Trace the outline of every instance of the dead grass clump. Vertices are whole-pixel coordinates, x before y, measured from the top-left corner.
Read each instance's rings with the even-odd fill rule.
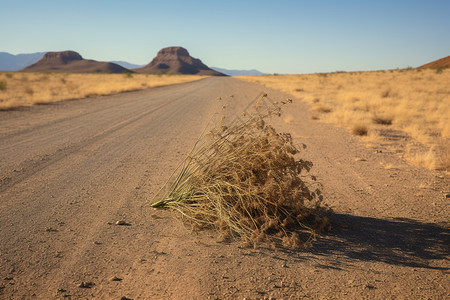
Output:
[[[213,228],[217,230],[225,237],[235,238],[254,246],[263,243],[296,247],[308,245],[316,233],[328,226],[327,219],[321,215],[322,209],[320,205],[322,198],[320,187],[313,176],[308,175],[312,166],[312,162],[294,158],[299,151],[294,145],[290,133],[276,133],[275,128],[266,124],[265,119],[270,116],[280,114],[280,107],[270,102],[264,94],[259,99],[256,113],[245,113],[246,119],[237,119],[229,124],[226,119],[220,122],[207,134],[201,135],[196,145],[180,167],[178,176],[172,180],[165,193],[161,197],[162,191],[154,197],[160,200],[152,204],[153,207],[169,207],[180,213],[182,220],[191,225],[194,229]]]
[[[332,112],[332,109],[329,107],[324,105],[320,105],[316,107],[315,106],[315,110],[322,113],[328,113]]]
[[[6,82],[2,81],[0,81],[0,89],[1,91],[6,90],[7,86]]]
[[[436,75],[437,74],[441,74],[445,68],[446,67],[436,67],[435,70]]]
[[[393,118],[388,116],[383,116],[375,115],[372,119],[372,120],[375,124],[384,125],[392,125]]]
[[[427,151],[423,152],[418,151],[414,153],[408,153],[407,160],[417,165],[419,165],[433,170],[437,169],[439,164],[436,155],[436,150],[433,146],[433,148],[431,148]]]
[[[356,125],[351,129],[352,134],[360,136],[367,136],[368,132],[368,130],[367,126],[363,125]]]
[[[26,87],[28,88],[25,88],[24,92],[29,95],[33,95],[34,94],[34,90],[30,87]]]
[[[133,74],[130,72],[124,71],[123,73],[126,78],[133,78]]]
[[[386,90],[381,93],[381,97],[383,98],[387,98],[391,96],[391,92],[388,88],[388,90]]]

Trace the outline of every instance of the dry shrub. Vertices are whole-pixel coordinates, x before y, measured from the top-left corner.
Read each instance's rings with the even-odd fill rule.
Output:
[[[391,90],[388,89],[384,91],[381,93],[381,96],[382,98],[386,98],[391,96]]]
[[[328,113],[332,112],[332,108],[328,107],[329,106],[320,105],[316,107],[315,106],[315,110],[322,113]]]
[[[352,133],[355,135],[362,136],[366,136],[368,134],[368,130],[367,126],[363,125],[355,125],[352,129]]]
[[[436,147],[432,147],[427,150],[423,149],[423,147],[418,147],[408,146],[406,150],[406,155],[407,153],[406,159],[412,163],[430,169],[434,170],[438,168],[439,168],[439,162],[437,156],[437,151]]]
[[[255,246],[262,243],[298,247],[307,245],[312,241],[315,234],[329,226],[321,205],[322,197],[319,184],[308,174],[312,166],[312,162],[294,158],[299,151],[293,143],[291,135],[287,133],[277,133],[274,127],[266,124],[265,119],[270,116],[280,114],[280,106],[268,100],[266,94],[259,97],[255,113],[245,113],[246,118],[227,122],[226,118],[217,123],[209,133],[201,136],[191,152],[179,168],[178,176],[168,182],[155,197],[159,201],[152,203],[153,207],[169,207],[180,213],[182,220],[191,225],[194,229],[213,228],[226,238],[236,238],[247,244]]]
[[[372,119],[372,120],[375,124],[384,125],[392,125],[393,118],[389,116],[385,116],[375,115]]]
[[[33,95],[34,94],[34,90],[30,87],[27,87],[24,91],[25,93],[29,95]]]

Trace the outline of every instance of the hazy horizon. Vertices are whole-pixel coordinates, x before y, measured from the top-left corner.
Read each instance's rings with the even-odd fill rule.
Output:
[[[450,11],[450,1],[379,1],[368,3],[360,1],[294,1],[278,0],[276,4],[269,1],[229,1],[222,3],[203,1],[170,1],[135,1],[128,3],[120,1],[110,1],[106,4],[100,1],[69,1],[61,3],[46,1],[20,1],[3,3],[0,13],[0,24],[9,30],[3,32],[0,51],[15,54],[70,50],[77,51],[85,58],[103,61],[123,61],[140,65],[146,65],[162,47],[183,46],[194,57],[199,58],[208,66],[229,69],[255,69],[267,73],[306,73],[344,71],[360,71],[414,67],[450,55],[450,40],[448,36],[450,20],[447,16]]]

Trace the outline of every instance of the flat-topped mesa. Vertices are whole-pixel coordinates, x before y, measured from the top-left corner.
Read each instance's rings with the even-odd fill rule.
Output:
[[[44,62],[51,63],[59,63],[66,64],[72,61],[81,60],[83,60],[82,56],[78,53],[74,51],[62,51],[60,52],[47,52],[41,60]]]
[[[93,60],[89,60],[83,59],[81,55],[74,51],[62,51],[60,52],[49,52],[44,55],[42,59],[32,65],[20,70],[27,72],[56,72],[79,73],[115,73],[132,72],[132,71],[110,62],[101,62]]]
[[[190,56],[188,50],[182,47],[168,47],[162,49],[158,52],[157,57],[162,56],[170,55],[181,56]]]
[[[134,69],[133,70],[139,73],[161,73],[206,75],[215,76],[226,76],[226,75],[211,69],[207,66],[199,59],[191,57],[188,51],[182,47],[167,47],[158,51],[157,55],[150,63],[143,67]]]

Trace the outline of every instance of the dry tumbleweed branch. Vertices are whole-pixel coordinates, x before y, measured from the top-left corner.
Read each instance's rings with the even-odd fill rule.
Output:
[[[294,158],[299,151],[294,145],[289,133],[277,133],[273,127],[266,124],[265,119],[273,115],[280,115],[280,106],[286,103],[271,102],[265,93],[258,97],[252,113],[244,113],[245,119],[236,118],[231,122],[222,117],[209,132],[201,136],[188,156],[178,168],[177,176],[172,176],[167,183],[154,198],[160,200],[153,203],[152,207],[168,207],[177,211],[185,222],[196,228],[212,227],[216,229],[225,237],[234,237],[254,246],[267,241],[275,245],[282,243],[285,246],[299,247],[308,244],[317,232],[322,230],[329,225],[320,205],[322,200],[320,186],[309,173],[312,162]]]

